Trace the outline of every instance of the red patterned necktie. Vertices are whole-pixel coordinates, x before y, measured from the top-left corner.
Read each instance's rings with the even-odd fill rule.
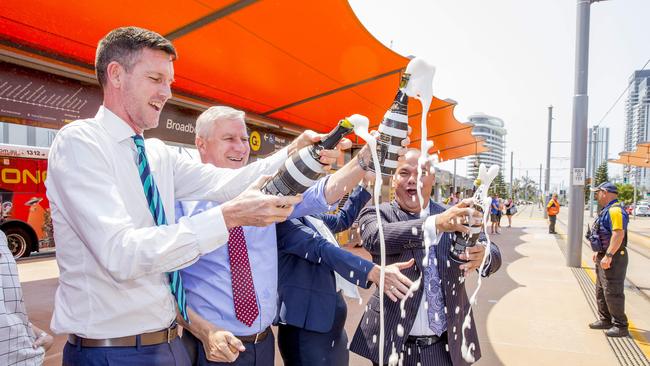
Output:
[[[240,225],[229,230],[228,251],[230,262],[233,298],[236,318],[244,324],[250,327],[259,314],[255,291],[243,229]]]

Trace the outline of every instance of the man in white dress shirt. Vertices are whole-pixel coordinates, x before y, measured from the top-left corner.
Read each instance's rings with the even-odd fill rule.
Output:
[[[157,33],[135,27],[126,27],[113,30],[101,40],[97,48],[96,71],[104,96],[103,104],[94,118],[74,122],[62,128],[53,142],[49,158],[47,192],[51,207],[60,275],[51,327],[54,332],[70,334],[63,356],[63,365],[187,365],[190,361],[177,335],[175,322],[176,312],[185,313],[184,289],[176,271],[193,263],[201,256],[227,243],[228,229],[237,226],[263,226],[285,220],[301,197],[279,197],[263,195],[259,189],[265,180],[259,176],[272,174],[292,152],[321,138],[312,132],[305,132],[287,147],[270,157],[238,170],[222,169],[192,161],[168,148],[158,139],[142,140],[143,131],[157,126],[162,108],[171,95],[170,86],[174,79],[173,63],[177,54],[172,44]],[[227,203],[174,223],[174,199],[222,201]],[[320,156],[323,163],[330,164],[336,160],[337,151],[326,151]]]

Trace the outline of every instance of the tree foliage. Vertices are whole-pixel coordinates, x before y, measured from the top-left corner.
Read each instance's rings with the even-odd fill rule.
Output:
[[[598,167],[596,172],[595,175],[595,182],[594,186],[597,186],[605,182],[609,182],[608,171],[608,166],[607,161],[603,161],[603,163]]]
[[[537,193],[537,183],[532,179],[528,177],[524,176],[524,177],[513,179],[513,198],[517,200],[522,200],[527,198],[530,201],[534,201]]]
[[[499,197],[506,197],[507,195],[507,187],[504,180],[503,176],[500,172],[495,178],[490,186],[488,193],[491,196],[495,194],[495,193],[499,195]]]
[[[623,201],[627,205],[633,203],[634,199],[633,200],[634,194],[634,187],[632,184],[622,183],[618,183],[616,184],[618,191],[618,196],[619,200]],[[641,190],[637,190],[637,201],[641,199],[642,195],[640,191]]]

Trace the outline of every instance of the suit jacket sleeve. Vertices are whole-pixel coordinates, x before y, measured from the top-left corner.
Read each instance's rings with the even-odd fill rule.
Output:
[[[360,186],[357,186],[351,193],[348,199],[342,208],[335,214],[324,214],[314,215],[314,217],[321,219],[328,227],[332,232],[337,233],[349,229],[358,216],[364,205],[370,200],[371,196],[369,192]]]
[[[422,228],[425,218],[421,218],[405,221],[400,221],[395,212],[395,208],[388,204],[380,205],[380,212],[385,242],[386,254],[391,255],[398,254],[406,250],[411,250],[423,247],[423,237]],[[380,255],[380,245],[379,228],[374,207],[362,209],[359,221],[362,242],[365,248],[373,255]]]
[[[339,274],[345,279],[350,282],[361,287],[367,288],[371,285],[367,280],[368,275],[374,264],[343,249],[328,241],[299,219],[293,219],[278,224],[276,226],[278,249],[281,253],[294,255],[316,264],[326,265]]]

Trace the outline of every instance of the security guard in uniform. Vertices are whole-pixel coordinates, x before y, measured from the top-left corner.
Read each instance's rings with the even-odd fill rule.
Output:
[[[625,249],[627,242],[627,235],[628,215],[618,197],[617,187],[613,183],[605,182],[593,189],[600,207],[603,207],[595,221],[586,234],[591,244],[597,277],[596,286],[596,295],[599,320],[588,325],[592,329],[604,329],[607,336],[612,337],[624,337],[629,335],[627,318],[624,311],[624,283],[628,262],[628,256]]]

